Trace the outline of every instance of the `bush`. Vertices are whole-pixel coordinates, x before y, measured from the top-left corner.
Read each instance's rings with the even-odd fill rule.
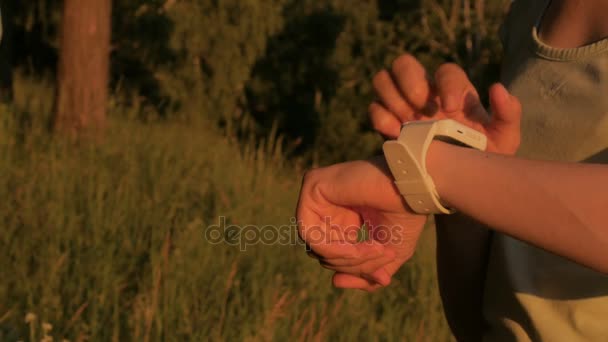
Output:
[[[112,71],[114,102],[116,106],[134,108],[138,116],[145,119],[178,115],[185,120],[203,118],[234,134],[248,137],[252,131],[259,137],[265,137],[275,128],[285,139],[285,148],[293,155],[303,155],[310,161],[321,163],[364,157],[378,150],[380,139],[371,131],[365,110],[374,97],[370,85],[372,76],[401,53],[412,52],[430,69],[444,61],[454,61],[463,65],[483,90],[496,78],[500,52],[497,30],[507,1],[477,2],[470,12],[464,11],[460,2],[443,0],[407,1],[368,0],[354,3],[346,0],[299,1],[293,0],[235,0],[223,1],[193,0],[173,1],[115,0],[114,5]],[[53,74],[56,61],[57,1],[38,0],[13,6],[12,24],[21,67],[40,76]]]

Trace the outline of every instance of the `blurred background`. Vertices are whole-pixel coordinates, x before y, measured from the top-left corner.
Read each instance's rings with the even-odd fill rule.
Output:
[[[2,0],[3,39],[0,51],[0,341],[62,341],[303,340],[450,341],[451,337],[441,311],[435,276],[433,231],[429,228],[414,259],[402,269],[390,287],[373,294],[335,290],[330,287],[331,274],[305,255],[302,245],[257,243],[244,250],[232,242],[240,236],[228,232],[220,244],[205,239],[205,232],[224,217],[227,225],[291,225],[303,169],[353,159],[364,159],[379,151],[382,141],[369,124],[366,111],[373,98],[371,77],[405,51],[416,55],[431,71],[440,63],[451,61],[461,64],[482,90],[497,79],[501,54],[499,27],[510,0],[201,0]]]

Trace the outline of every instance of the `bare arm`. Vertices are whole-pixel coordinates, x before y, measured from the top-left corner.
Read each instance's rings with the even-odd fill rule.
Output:
[[[608,225],[608,167],[603,165],[548,162],[527,160],[488,153],[483,153],[435,141],[428,151],[427,166],[442,199],[465,214],[501,232],[565,257],[601,272],[608,273]]]
[[[425,119],[430,109],[424,107],[430,98],[440,105],[433,114],[434,119],[452,118],[481,130],[489,137],[491,151],[507,154],[514,154],[519,143],[519,116],[521,112],[517,100],[507,100],[508,96],[496,86],[490,89],[490,101],[494,114],[491,121],[485,112],[477,95],[477,91],[462,68],[452,64],[443,64],[434,75],[434,88],[428,82],[429,73],[413,56],[405,55],[395,60],[391,70],[378,73],[373,82],[379,101],[370,106],[370,118],[376,129],[386,136],[395,138],[399,135],[402,122]],[[436,216],[437,236],[437,269],[440,292],[446,317],[457,340],[474,341],[481,339],[483,327],[482,309],[488,253],[491,233],[482,225],[464,215],[459,214],[451,216]],[[457,102],[449,101],[450,97]]]

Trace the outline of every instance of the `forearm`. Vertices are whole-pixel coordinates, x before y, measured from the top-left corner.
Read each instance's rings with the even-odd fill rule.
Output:
[[[440,197],[451,206],[498,231],[535,245],[608,274],[608,229],[606,223],[608,219],[608,168],[602,165],[557,163],[527,160],[480,152],[435,141],[429,149],[427,160],[428,171],[435,182]]]

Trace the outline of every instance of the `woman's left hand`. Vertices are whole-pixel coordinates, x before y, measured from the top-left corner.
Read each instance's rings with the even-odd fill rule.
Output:
[[[338,288],[354,288],[369,291],[373,291],[390,283],[392,277],[402,264],[411,258],[427,217],[413,213],[406,205],[394,184],[383,157],[370,160],[350,162],[313,170],[306,174],[301,191],[297,211],[300,235],[310,248],[323,267],[335,271],[333,283]],[[369,240],[358,242],[359,231],[363,225],[369,231]]]

